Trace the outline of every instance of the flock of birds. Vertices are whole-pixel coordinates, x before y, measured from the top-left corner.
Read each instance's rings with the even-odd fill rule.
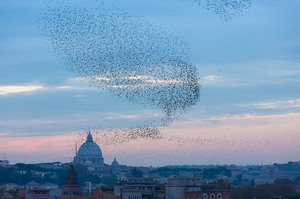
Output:
[[[199,75],[195,66],[190,60],[189,49],[187,42],[168,31],[156,25],[141,17],[132,15],[103,1],[95,1],[92,5],[86,2],[81,4],[56,2],[48,2],[41,13],[42,31],[49,40],[58,56],[63,62],[67,70],[83,80],[88,81],[91,86],[104,90],[117,97],[145,107],[160,111],[164,115],[155,123],[146,123],[120,130],[110,129],[100,134],[107,143],[122,143],[141,138],[177,140],[180,142],[191,142],[195,140],[200,143],[208,140],[194,139],[183,139],[179,137],[166,136],[161,131],[161,127],[169,124],[193,107],[200,100],[200,86]],[[231,19],[250,7],[250,0],[187,0],[204,7],[225,20]]]
[[[221,140],[215,137],[213,138],[207,138],[199,136],[187,136],[183,137],[175,135],[168,133],[162,133],[158,127],[134,127],[136,128],[121,129],[117,129],[112,128],[101,131],[97,130],[93,133],[93,137],[94,141],[102,146],[113,146],[125,143],[136,140],[145,139],[143,140],[160,141],[174,142],[177,144],[182,146],[188,144],[192,144],[203,145],[205,144],[222,142]],[[86,132],[90,131],[85,129],[77,135],[77,137],[71,142],[76,144],[73,147],[74,152],[76,149],[76,145],[78,146],[86,141]]]
[[[51,41],[55,50],[58,55],[64,62],[67,69],[79,77],[87,81],[92,85],[101,89],[104,89],[116,96],[134,103],[161,110],[164,114],[165,118],[165,122],[171,121],[190,107],[196,104],[199,99],[200,93],[199,77],[196,69],[194,65],[190,63],[188,54],[186,51],[187,47],[186,42],[180,40],[173,35],[138,17],[134,16],[115,8],[107,7],[102,4],[97,7],[89,8],[79,7],[76,5],[67,5],[49,9],[44,12],[42,18],[44,22],[43,31]]]
[[[218,16],[223,20],[227,21],[236,18],[242,14],[243,12],[251,7],[251,0],[185,0],[191,2],[204,8],[211,11],[214,14]],[[184,0],[180,0],[183,1],[185,1]]]

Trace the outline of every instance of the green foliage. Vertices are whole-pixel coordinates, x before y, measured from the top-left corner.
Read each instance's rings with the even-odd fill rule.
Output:
[[[142,178],[144,173],[143,172],[143,171],[138,170],[135,168],[134,167],[131,171],[131,175],[134,177],[138,178]]]
[[[31,181],[34,181],[40,184],[47,183],[45,182],[54,183],[60,185],[62,185],[66,176],[68,170],[64,169],[56,169],[58,170],[46,169],[42,168],[36,165],[18,163],[14,166],[16,167],[6,168],[1,168],[0,166],[0,184],[13,183],[19,184],[20,185],[24,185]]]
[[[300,184],[300,176],[296,176],[294,179],[294,181],[298,184]]]
[[[160,191],[164,191],[165,190],[165,186],[161,184],[159,184],[155,186],[155,190]]]
[[[79,183],[82,185],[84,185],[85,182],[90,182],[94,184],[99,184],[101,182],[101,178],[99,176],[92,173],[88,171],[88,169],[86,167],[79,164],[75,164],[77,165],[74,165],[75,169],[78,179]]]
[[[101,186],[100,189],[102,192],[113,193],[114,191],[114,186]]]
[[[273,197],[274,196],[283,196],[286,198],[299,198],[299,196],[295,190],[295,183],[292,181],[288,179],[278,179],[273,182],[275,183],[269,184],[259,185],[255,187],[251,186],[247,186],[242,188],[236,188],[232,189],[232,199],[251,199],[255,198],[260,199],[269,199]]]
[[[212,168],[204,169],[203,172],[203,177],[206,179],[216,179],[217,175],[223,175],[229,177],[233,176],[232,175],[231,170],[230,170],[225,167],[218,167],[216,168]]]
[[[45,169],[37,165],[32,164],[28,164],[18,163],[14,166],[17,167],[17,170],[22,171],[47,171],[50,169]]]
[[[105,184],[106,185],[111,186],[115,184],[116,184],[117,180],[116,176],[106,176],[101,179],[101,183]]]
[[[40,184],[49,183],[54,183],[60,186],[64,184],[70,165],[71,164],[62,164],[59,168],[55,169],[46,169],[39,166],[38,165],[17,163],[15,167],[7,168],[0,167],[0,184],[15,183],[20,185],[24,185],[31,181],[34,181]],[[79,183],[83,185],[87,182],[91,182],[94,184],[98,184],[102,183],[108,185],[113,185],[117,180],[115,176],[107,176],[102,178],[95,174],[88,171],[87,168],[81,165],[75,165],[74,164]],[[139,176],[143,174],[138,170],[133,172],[134,176]]]
[[[180,172],[190,172],[194,174],[192,175],[199,175],[201,174],[202,176],[202,169],[194,168],[176,168],[164,167],[160,167],[160,168],[150,171],[150,173],[154,173],[158,174],[163,177],[169,177],[170,175],[174,175],[179,176]]]
[[[273,165],[277,167],[281,170],[292,171],[296,171],[300,172],[300,163],[298,162],[294,163],[296,162],[290,162],[292,161],[288,162],[287,164],[278,164],[276,163]]]
[[[295,196],[285,197],[285,199],[300,199],[300,195]]]
[[[15,183],[16,181],[17,175],[18,177],[17,171],[13,168],[4,168],[0,167],[0,184],[4,184],[8,182]]]

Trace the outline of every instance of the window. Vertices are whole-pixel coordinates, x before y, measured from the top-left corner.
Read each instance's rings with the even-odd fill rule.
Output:
[[[210,199],[215,199],[215,195],[213,194],[211,194],[210,197]]]
[[[203,199],[207,199],[207,197],[208,199],[207,194],[203,194]]]
[[[221,199],[222,199],[222,194],[220,193],[218,193],[218,197],[216,198]]]

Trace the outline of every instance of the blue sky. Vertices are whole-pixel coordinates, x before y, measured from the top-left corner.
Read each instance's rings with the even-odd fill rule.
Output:
[[[267,131],[273,131],[271,123],[277,122],[287,129],[291,129],[291,141],[287,138],[290,133],[283,130],[277,132],[278,142],[270,139],[271,145],[292,146],[293,150],[300,151],[300,146],[292,140],[300,137],[299,130],[300,100],[300,28],[298,24],[300,1],[267,0],[263,1],[254,0],[250,9],[244,11],[241,16],[226,22],[202,7],[192,4],[188,1],[170,0],[159,1],[113,0],[109,3],[134,15],[139,16],[187,41],[190,47],[189,51],[192,63],[197,67],[202,85],[200,102],[164,131],[171,133],[174,126],[196,121],[185,127],[182,134],[191,132],[189,128],[197,127],[199,131],[191,136],[203,136],[200,130],[207,127],[216,129],[216,133],[222,130],[224,119],[240,117],[247,121],[246,115],[270,118]],[[41,1],[26,2],[2,0],[0,4],[0,91],[0,142],[15,137],[21,138],[44,137],[55,135],[64,135],[77,136],[76,132],[89,128],[95,129],[104,128],[124,128],[149,120],[156,120],[162,114],[159,110],[149,109],[127,102],[83,82],[66,70],[62,62],[56,56],[51,46],[40,30],[39,13],[44,6]],[[229,151],[232,158],[227,163],[247,164],[245,155],[250,152],[241,148],[240,152]],[[0,152],[5,153],[12,162],[16,162],[18,155],[23,152],[1,145]],[[170,162],[164,162],[156,157],[148,156],[156,165],[178,163],[171,154],[166,154]],[[218,162],[205,158],[195,162],[182,156],[182,164],[199,163],[222,163],[222,159]],[[297,160],[298,156],[292,153],[285,158],[273,157],[267,159],[268,164],[277,161]],[[254,159],[249,163],[258,163],[274,152],[261,148],[263,155],[259,160]],[[207,153],[214,153],[214,157],[219,157],[216,152],[204,147],[197,150],[207,150]],[[244,126],[245,131],[255,130],[256,125]],[[36,157],[40,156],[29,155],[33,161],[45,161]],[[149,162],[143,162],[141,157],[135,164],[152,164]],[[143,155],[150,154],[151,150],[144,148]],[[285,122],[279,122],[275,118],[287,118]],[[242,134],[248,138],[255,140],[255,136]],[[213,135],[224,140],[223,134]],[[108,159],[112,159],[113,154],[107,154]],[[109,147],[103,146],[107,151],[112,152]],[[156,153],[162,153],[157,145]],[[187,149],[182,148],[186,153],[192,155]]]

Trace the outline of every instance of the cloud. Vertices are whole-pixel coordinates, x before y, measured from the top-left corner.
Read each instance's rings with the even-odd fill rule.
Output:
[[[182,121],[178,121],[170,128],[174,128],[174,130],[180,129],[184,131],[194,131],[194,130],[199,132],[200,129],[204,129],[225,128],[247,128],[252,129],[250,128],[271,127],[277,125],[283,125],[291,127],[299,126],[299,122],[300,112],[290,112],[292,113],[268,114],[245,114],[227,115],[223,115],[205,118],[198,118],[200,117],[191,118],[188,120]]]
[[[218,75],[206,75],[201,77],[201,82],[205,84],[217,84],[219,81],[218,77],[220,76]]]
[[[271,60],[258,59],[244,62],[240,62],[226,63],[222,65],[208,65],[198,64],[197,68],[201,77],[201,82],[205,85],[211,85],[225,87],[236,87],[268,85],[274,86],[275,87],[279,85],[287,85],[299,83],[300,71],[299,69],[300,63],[299,61],[293,61],[270,59]]]
[[[21,93],[28,93],[38,91],[44,89],[44,87],[40,85],[9,85],[5,86],[0,86],[0,95],[14,94]]]
[[[289,113],[265,115],[248,114],[238,115],[233,115],[218,117],[213,117],[210,119],[218,120],[220,121],[217,125],[225,127],[234,127],[249,128],[268,127],[273,130],[273,126],[279,125],[289,127],[294,127],[299,126],[297,121],[300,115],[299,111],[294,113]]]
[[[154,113],[144,113],[138,112],[140,113],[134,112],[136,113],[128,114],[123,114],[113,113],[109,113],[104,116],[104,119],[114,120],[127,119],[140,119],[144,118],[142,119],[148,118],[146,119],[152,118],[163,117],[163,115],[162,114]]]
[[[73,97],[78,98],[87,98],[87,95],[82,95],[76,94],[78,95],[74,95]]]
[[[287,100],[283,100],[269,101],[265,101],[253,103],[247,104],[237,104],[237,106],[244,107],[260,109],[283,109],[296,108],[300,108],[300,99],[291,99]]]
[[[100,113],[96,110],[87,113],[83,111],[77,111],[75,107],[74,111],[72,111],[67,113],[63,112],[63,113],[58,112],[50,115],[45,111],[45,116],[35,115],[26,115],[23,117],[3,118],[2,120],[0,117],[0,137],[12,137],[27,136],[29,137],[34,136],[38,136],[37,131],[45,135],[50,135],[54,132],[62,132],[67,131],[70,129],[95,128],[95,129],[112,128],[125,128],[137,126],[136,124],[144,125],[149,123],[147,122],[153,122],[157,123],[163,116],[163,114],[159,114],[154,111],[149,110],[145,112],[145,110],[133,111],[121,112],[123,111],[112,112],[108,112],[102,109]]]
[[[30,84],[30,83],[23,84],[17,85],[0,85],[0,96],[3,95],[22,94],[30,93],[34,93],[44,91],[65,91],[84,90],[91,90],[96,89],[91,87],[90,87],[84,83],[76,81],[74,79],[69,81],[67,81],[62,85],[51,86],[47,86],[37,83]]]
[[[86,77],[81,78],[79,77],[71,79],[74,81],[81,81],[87,83],[92,82],[96,83],[105,84],[105,86],[110,85],[107,87],[114,88],[126,88],[131,89],[132,87],[136,87],[141,88],[147,86],[157,86],[164,85],[183,84],[188,83],[188,81],[178,80],[175,78],[165,79],[152,77],[152,76],[141,75],[131,76],[123,76],[113,77],[94,75],[96,76]]]
[[[52,135],[45,136],[38,132],[34,137],[25,136],[19,137],[5,137],[1,138],[4,142],[0,145],[0,150],[7,154],[7,158],[13,163],[22,162],[28,163],[37,162],[60,161],[68,162],[72,159],[73,153],[73,141],[76,137],[76,133],[72,132],[67,132],[69,133],[63,135],[60,133],[56,133]],[[51,147],[42,147],[44,146],[53,146]],[[22,148],[22,150],[19,149]]]
[[[57,86],[49,87],[41,85],[6,85],[4,86],[0,86],[0,95],[7,95],[18,94],[33,93],[47,90],[49,91],[68,90],[75,90],[76,88],[72,86]]]

